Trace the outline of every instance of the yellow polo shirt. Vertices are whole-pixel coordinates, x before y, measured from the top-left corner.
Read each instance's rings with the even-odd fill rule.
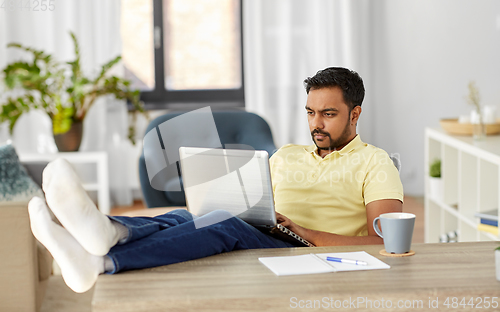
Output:
[[[352,141],[339,151],[334,151],[323,158],[318,155],[316,146],[286,145],[278,150],[270,159],[271,171],[276,211],[286,216],[298,225],[315,230],[350,236],[368,236],[367,226],[366,205],[373,201],[385,199],[397,199],[403,202],[403,190],[398,171],[389,156],[384,150],[362,142],[358,134]]]

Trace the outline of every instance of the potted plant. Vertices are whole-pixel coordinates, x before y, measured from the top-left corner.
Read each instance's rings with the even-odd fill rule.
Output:
[[[442,200],[443,192],[443,185],[441,177],[441,161],[440,159],[436,159],[431,162],[431,163],[429,167],[429,186],[430,196],[435,199]]]
[[[59,151],[78,151],[83,131],[82,125],[86,114],[98,98],[108,95],[113,95],[118,99],[128,100],[133,106],[134,122],[137,111],[145,114],[143,105],[139,100],[139,91],[130,89],[130,81],[114,76],[108,75],[109,70],[120,61],[121,56],[117,56],[102,66],[99,74],[94,78],[88,78],[82,73],[80,61],[80,51],[77,39],[74,33],[70,32],[75,52],[75,60],[65,63],[61,63],[57,61],[48,53],[15,43],[9,43],[8,47],[20,49],[31,54],[33,61],[16,61],[7,65],[3,71],[3,80],[7,90],[11,90],[14,96],[9,97],[1,104],[0,113],[0,122],[8,121],[11,134],[19,117],[24,113],[32,109],[43,109],[52,121],[54,138]],[[133,123],[129,128],[128,137],[134,145],[135,127]]]

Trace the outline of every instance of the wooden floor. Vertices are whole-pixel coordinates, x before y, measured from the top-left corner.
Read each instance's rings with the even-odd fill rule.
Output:
[[[50,277],[47,290],[44,301],[42,305],[41,312],[91,312],[91,302],[94,288],[83,294],[78,294],[73,292],[65,285],[61,275],[54,275]],[[424,202],[423,197],[414,197],[406,196],[404,199],[403,211],[415,214],[416,218],[415,226],[412,243],[424,243]],[[117,215],[128,211],[141,209],[145,208],[142,201],[135,201],[133,206],[119,207],[112,207],[110,215]]]
[[[132,206],[115,206],[111,208],[110,215],[115,216],[115,215],[119,215],[126,212],[136,210],[143,209],[147,208],[143,202],[142,200],[135,200]]]

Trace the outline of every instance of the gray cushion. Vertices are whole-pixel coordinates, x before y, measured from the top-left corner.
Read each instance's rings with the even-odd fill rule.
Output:
[[[18,156],[13,146],[9,144],[0,146],[0,201],[29,201],[34,196],[44,197],[43,193],[39,186],[33,181],[19,161]]]

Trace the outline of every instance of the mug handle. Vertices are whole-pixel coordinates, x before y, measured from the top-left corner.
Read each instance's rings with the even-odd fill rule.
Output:
[[[380,217],[376,217],[373,222],[373,227],[378,236],[381,236],[379,237],[383,238],[382,232],[380,231],[378,227],[377,222],[378,221],[380,220]]]

